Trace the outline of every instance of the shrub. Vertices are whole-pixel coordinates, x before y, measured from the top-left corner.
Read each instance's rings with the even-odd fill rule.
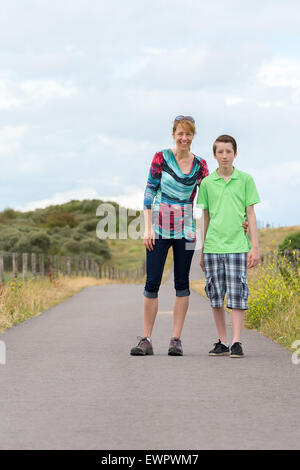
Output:
[[[78,225],[78,222],[76,218],[71,213],[67,212],[60,212],[56,213],[52,213],[46,216],[46,225],[51,228],[54,227],[61,227],[68,226],[72,228]]]
[[[91,231],[95,231],[96,233],[97,222],[98,224],[99,220],[98,218],[93,218],[82,224],[82,228],[86,231],[90,232]]]
[[[50,249],[51,241],[50,237],[44,232],[40,231],[38,232],[34,232],[29,235],[29,240],[31,248],[31,251],[42,252],[46,252]]]
[[[5,227],[1,232],[0,243],[0,250],[3,251],[8,251],[10,252],[17,251],[16,248],[18,242],[21,234],[18,230],[9,227]]]
[[[296,232],[287,236],[284,240],[279,246],[279,250],[282,252],[285,250],[291,250],[300,249],[300,231],[298,232]]]
[[[300,333],[300,311],[299,307],[300,299],[300,279],[299,275],[300,261],[295,256],[292,263],[289,257],[279,256],[271,263],[263,266],[256,267],[256,274],[252,273],[249,277],[250,296],[249,299],[249,309],[246,313],[245,318],[246,325],[251,328],[255,328],[286,346],[290,346]]]
[[[88,238],[90,239],[86,239],[79,242],[80,246],[80,252],[85,253],[90,253],[102,256],[105,259],[109,259],[111,256],[108,245],[107,244],[104,240],[99,240]]]
[[[79,241],[73,240],[69,240],[71,241],[68,241],[63,244],[61,252],[63,252],[62,254],[74,253],[79,254],[81,249],[81,246]]]

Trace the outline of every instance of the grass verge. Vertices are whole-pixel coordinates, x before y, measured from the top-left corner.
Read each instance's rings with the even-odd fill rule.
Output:
[[[51,307],[65,300],[81,290],[85,287],[115,283],[126,282],[124,281],[114,281],[106,279],[98,279],[86,277],[78,277],[74,278],[64,277],[60,277],[51,281],[47,278],[43,279],[30,279],[24,283],[18,279],[9,282],[0,287],[0,333],[2,333],[7,329],[15,325],[40,314]]]

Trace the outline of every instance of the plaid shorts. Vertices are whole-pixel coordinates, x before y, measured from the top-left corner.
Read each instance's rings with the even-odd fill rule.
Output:
[[[244,310],[248,309],[248,301],[249,291],[247,279],[247,253],[238,253],[222,254],[204,253],[204,261],[206,282],[205,291],[210,300],[211,306],[214,307],[222,307],[224,304],[224,298],[227,290],[227,307],[231,309],[240,309]]]

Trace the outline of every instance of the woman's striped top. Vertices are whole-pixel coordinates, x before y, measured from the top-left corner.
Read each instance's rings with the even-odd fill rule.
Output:
[[[145,191],[144,198],[144,209],[152,209],[152,223],[154,231],[163,238],[184,238],[190,241],[195,241],[195,226],[193,218],[193,203],[197,189],[203,179],[209,174],[206,161],[195,154],[190,173],[186,174],[182,172],[176,159],[171,149],[166,149],[156,153],[152,161]]]

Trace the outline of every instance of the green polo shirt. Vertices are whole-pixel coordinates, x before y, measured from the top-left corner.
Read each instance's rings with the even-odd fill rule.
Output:
[[[224,178],[219,176],[216,170],[211,174],[202,180],[198,194],[197,205],[200,208],[209,210],[210,220],[204,245],[204,253],[240,253],[247,252],[251,249],[251,245],[247,235],[244,232],[242,224],[244,222],[246,214],[246,208],[251,205],[258,203],[260,200],[255,183],[251,175],[245,172],[238,170],[234,166],[234,170],[227,183]]]

